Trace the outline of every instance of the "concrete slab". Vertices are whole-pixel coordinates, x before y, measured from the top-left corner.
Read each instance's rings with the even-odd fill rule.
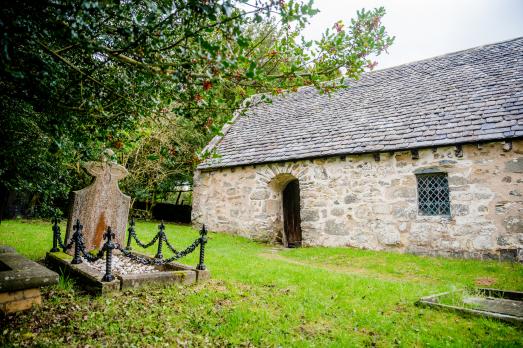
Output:
[[[31,260],[17,253],[13,248],[6,246],[0,246],[0,311],[7,313],[11,313],[29,309],[34,306],[40,305],[42,301],[40,291],[40,287],[56,284],[58,281],[58,274]]]
[[[472,291],[473,295],[469,295],[470,291],[460,290],[441,293],[421,298],[416,304],[423,305],[439,309],[445,309],[464,314],[487,317],[512,323],[523,327],[523,292],[511,291],[497,289],[483,288],[477,288]]]
[[[498,313],[523,318],[523,302],[506,299],[494,298],[489,297],[485,298],[479,297],[465,297],[462,301],[466,304],[473,305],[475,309],[494,313]]]
[[[108,293],[120,291],[120,279],[117,278],[110,282],[102,282],[101,280],[103,276],[85,263],[77,264],[71,264],[72,256],[62,252],[58,252],[54,253],[48,252],[45,261],[49,267],[61,273],[64,273],[68,275],[79,282],[80,286],[87,291],[94,294],[108,294]]]
[[[12,291],[35,288],[51,285],[58,283],[58,274],[35,262],[17,253],[11,247],[2,247],[0,254],[0,292]]]

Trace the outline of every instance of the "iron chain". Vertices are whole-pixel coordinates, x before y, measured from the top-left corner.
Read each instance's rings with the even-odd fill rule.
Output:
[[[144,248],[144,249],[149,247],[155,244],[159,237],[158,233],[149,243],[145,244],[139,240],[135,233],[133,231],[132,236],[133,238],[140,247]]]
[[[172,257],[162,260],[154,258],[149,258],[136,255],[126,250],[120,246],[118,246],[118,250],[122,252],[123,255],[133,260],[146,265],[164,265],[171,262],[179,259],[193,252],[200,243],[200,238],[196,239],[191,245],[184,250],[176,253]]]
[[[170,243],[165,235],[164,234],[163,239],[169,249],[175,254],[179,253],[178,252]]]
[[[121,247],[119,244],[112,242],[111,237],[115,238],[109,227],[107,232],[103,237],[107,237],[107,241],[95,256],[86,250],[83,236],[81,232],[82,227],[77,219],[76,233],[71,238],[70,243],[64,245],[61,236],[59,227],[55,218],[55,223],[53,227],[54,239],[64,252],[70,249],[74,246],[77,250],[76,255],[78,251],[82,254],[83,258],[92,263],[102,259],[107,253],[107,273],[110,277],[111,265],[112,261],[109,254],[112,250],[117,249],[125,256],[136,262],[146,265],[154,265],[161,266],[182,258],[191,253],[201,244],[202,249],[200,255],[200,264],[203,264],[203,259],[204,253],[203,248],[206,242],[206,231],[202,230],[201,236],[185,249],[181,251],[177,251],[168,240],[163,230],[163,222],[160,230],[150,242],[145,244],[138,239],[133,227],[129,231],[130,236],[143,248],[147,248],[155,244],[157,241],[164,242],[174,255],[167,259],[143,257],[132,253],[126,248]]]

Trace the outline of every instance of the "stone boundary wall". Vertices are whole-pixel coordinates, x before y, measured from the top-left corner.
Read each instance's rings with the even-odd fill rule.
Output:
[[[319,159],[218,169],[211,171],[196,171],[194,178],[193,207],[192,220],[197,225],[205,223],[210,230],[232,233],[255,239],[275,242],[281,240],[283,226],[281,192],[287,183],[294,178],[299,179],[303,245],[346,246],[379,250],[392,250],[422,254],[475,258],[523,259],[523,140],[515,140],[511,143],[497,142],[478,145],[463,145],[462,152],[454,146],[418,150],[418,159],[411,151],[341,156]],[[416,171],[430,168],[448,173],[451,209],[451,217],[418,215]]]

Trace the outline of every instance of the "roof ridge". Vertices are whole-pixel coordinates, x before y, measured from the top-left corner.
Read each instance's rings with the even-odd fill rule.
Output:
[[[412,61],[389,67],[383,69],[368,71],[363,72],[358,79],[351,78],[344,76],[331,80],[322,82],[327,83],[335,82],[339,80],[344,79],[348,81],[343,83],[354,81],[359,81],[363,78],[371,75],[375,75],[383,72],[392,70],[406,66],[413,65],[441,58],[450,57],[454,55],[461,54],[468,51],[472,51],[486,48],[490,46],[495,46],[513,41],[523,40],[523,36],[513,38],[497,42],[495,42],[481,45],[437,55],[430,57]],[[300,86],[297,91],[290,91],[286,94],[298,93],[301,89],[315,89],[315,87],[310,85],[305,86]]]
[[[389,67],[382,69],[364,72],[362,75],[368,75],[390,70],[408,65],[412,65],[417,63],[421,63],[427,61],[434,60],[440,58],[449,57],[457,54],[461,54],[468,51],[472,51],[486,48],[490,46],[495,46],[513,41],[523,40],[523,36],[519,36],[511,39],[485,44],[464,49],[460,50],[437,55],[430,57],[412,61]]]

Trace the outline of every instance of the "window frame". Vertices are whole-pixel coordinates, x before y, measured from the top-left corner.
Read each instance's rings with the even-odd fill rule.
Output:
[[[444,217],[448,218],[451,217],[451,212],[450,189],[448,179],[448,173],[443,171],[434,171],[426,171],[415,173],[416,179],[417,204],[418,216],[429,217]],[[446,211],[442,212],[444,201],[438,201],[438,211],[434,213],[423,209],[422,207],[428,203],[422,202],[422,198],[425,199],[421,194],[423,187],[420,186],[420,179],[429,177],[443,177],[446,190],[446,203],[447,207]]]

